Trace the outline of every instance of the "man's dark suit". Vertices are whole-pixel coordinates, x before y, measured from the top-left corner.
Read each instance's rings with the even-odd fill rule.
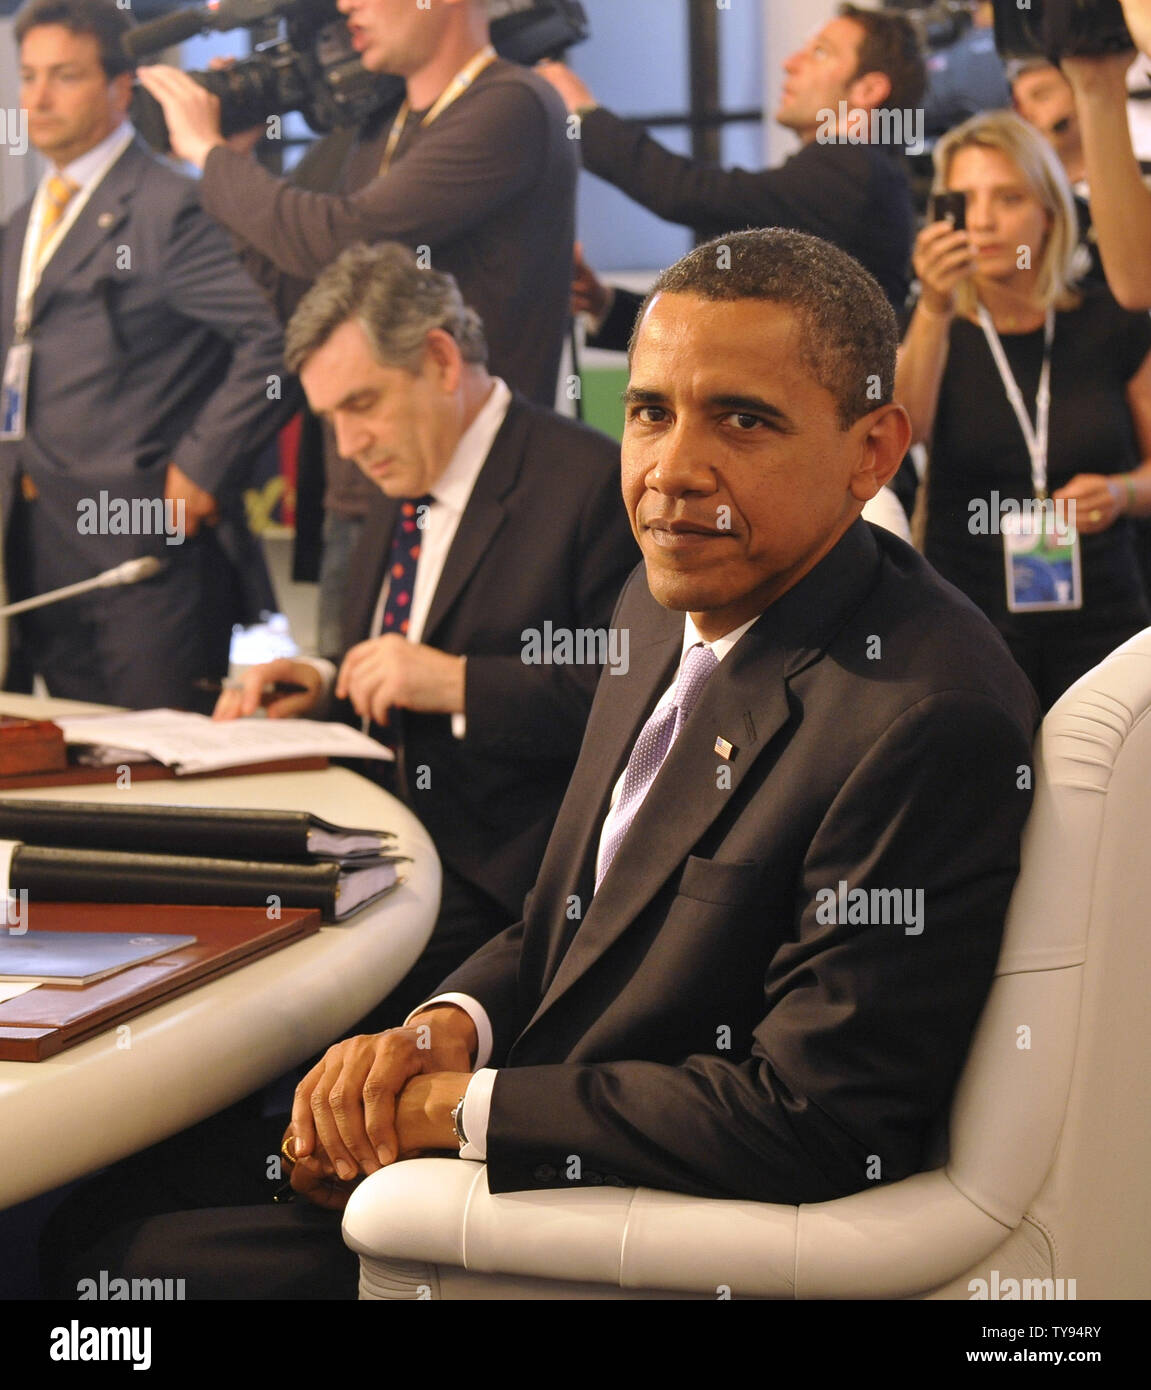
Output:
[[[630,672],[601,678],[578,762],[522,923],[494,939],[439,986],[478,998],[493,1024],[496,1077],[486,1144],[491,1190],[637,1184],[704,1195],[796,1203],[819,1201],[907,1175],[923,1165],[925,1139],[946,1103],[992,974],[1027,810],[1035,696],[986,618],[897,538],[858,521],[826,559],[761,617],[712,675],[593,899],[594,857],[612,786],[650,709],[670,681],[681,653],[684,617],[654,603],[641,569],[628,582],[613,622],[630,632]],[[61,1222],[53,1260],[65,1271],[50,1291],[71,1298],[78,1273],[106,1266],[131,1277],[187,1276],[189,1297],[353,1297],[356,1262],[341,1245],[334,1216],[298,1206],[219,1207],[220,1201],[255,1202],[258,1195],[163,1191],[167,1208],[201,1206],[139,1223],[147,1184],[184,1172],[185,1135],[87,1189]],[[817,892],[848,887],[924,889],[922,930],[818,921]],[[98,1220],[124,1224],[108,1244],[85,1250],[84,1226]],[[717,735],[736,745],[729,762],[714,751]]]
[[[36,294],[30,334],[33,352],[26,438],[0,444],[0,508],[9,528],[14,587],[31,594],[86,578],[133,556],[156,552],[168,562],[167,572],[155,580],[45,610],[27,625],[52,693],[135,704],[171,701],[186,681],[211,672],[193,667],[203,647],[222,648],[224,671],[233,614],[225,612],[201,639],[205,602],[229,567],[252,564],[255,549],[244,522],[241,492],[251,455],[266,442],[285,413],[281,334],[266,303],[236,259],[223,232],[200,210],[195,185],[160,163],[137,140],[113,164],[46,265]],[[170,461],[221,503],[222,524],[179,546],[150,535],[79,535],[77,503],[86,498],[161,498]],[[11,339],[20,261],[30,204],[18,210],[5,230],[0,295],[0,355]],[[39,494],[12,526],[19,474],[27,473]]]
[[[992,973],[1030,797],[1026,773],[1037,710],[1030,688],[983,616],[898,539],[858,521],[829,555],[759,619],[713,674],[593,898],[594,861],[610,794],[643,722],[676,670],[684,618],[657,605],[637,570],[612,622],[631,633],[629,676],[601,680],[580,757],[528,905],[526,922],[499,936],[440,986],[478,998],[493,1025],[495,1082],[486,1147],[492,1191],[612,1183],[789,1203],[823,1200],[916,1171],[931,1124],[945,1106]],[[837,890],[847,888],[924,890],[922,931],[830,921],[820,890]],[[735,745],[729,760],[714,751],[717,737]]]
[[[519,917],[575,762],[599,673],[598,665],[528,665],[522,657],[529,631],[595,629],[606,633],[612,610],[637,553],[619,491],[619,447],[605,436],[514,396],[464,511],[443,569],[421,639],[425,644],[466,658],[466,737],[454,738],[449,715],[397,713],[398,792],[427,826],[446,869],[501,906],[504,923]],[[368,637],[386,566],[398,502],[379,493],[352,565],[345,624],[348,647]],[[422,963],[429,987],[439,977]]]

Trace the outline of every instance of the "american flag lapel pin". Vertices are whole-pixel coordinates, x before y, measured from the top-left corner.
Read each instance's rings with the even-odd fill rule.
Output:
[[[723,758],[730,761],[737,750],[733,744],[721,737],[717,737],[714,746],[714,751]]]

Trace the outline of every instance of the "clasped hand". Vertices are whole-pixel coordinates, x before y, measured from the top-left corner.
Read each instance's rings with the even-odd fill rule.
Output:
[[[341,1209],[359,1179],[401,1159],[456,1146],[451,1116],[470,1079],[477,1033],[465,1011],[447,1005],[418,1014],[408,1026],[349,1039],[331,1047],[297,1087],[284,1147],[296,1158],[291,1174],[292,1189],[320,1206]]]

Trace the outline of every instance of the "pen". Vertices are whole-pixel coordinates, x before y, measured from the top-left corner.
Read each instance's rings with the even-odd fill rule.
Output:
[[[306,693],[308,688],[295,682],[276,681],[266,683],[261,691],[264,696],[283,696]],[[241,682],[233,680],[224,681],[201,678],[194,681],[195,689],[211,693],[220,693],[228,689],[239,689]]]

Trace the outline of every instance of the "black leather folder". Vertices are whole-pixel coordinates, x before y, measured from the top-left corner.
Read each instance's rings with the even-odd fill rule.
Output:
[[[287,863],[103,850],[72,849],[21,843],[13,850],[9,880],[9,893],[26,890],[31,901],[177,904],[301,908],[318,908],[327,922],[338,921],[402,883],[397,866],[404,857],[392,855],[355,860],[354,867],[335,862]]]
[[[259,861],[289,862],[322,859],[347,860],[386,853],[395,842],[391,832],[340,827],[304,811],[253,810],[172,805],[152,805],[0,798],[0,840],[16,840],[35,845],[64,848],[110,850]]]

